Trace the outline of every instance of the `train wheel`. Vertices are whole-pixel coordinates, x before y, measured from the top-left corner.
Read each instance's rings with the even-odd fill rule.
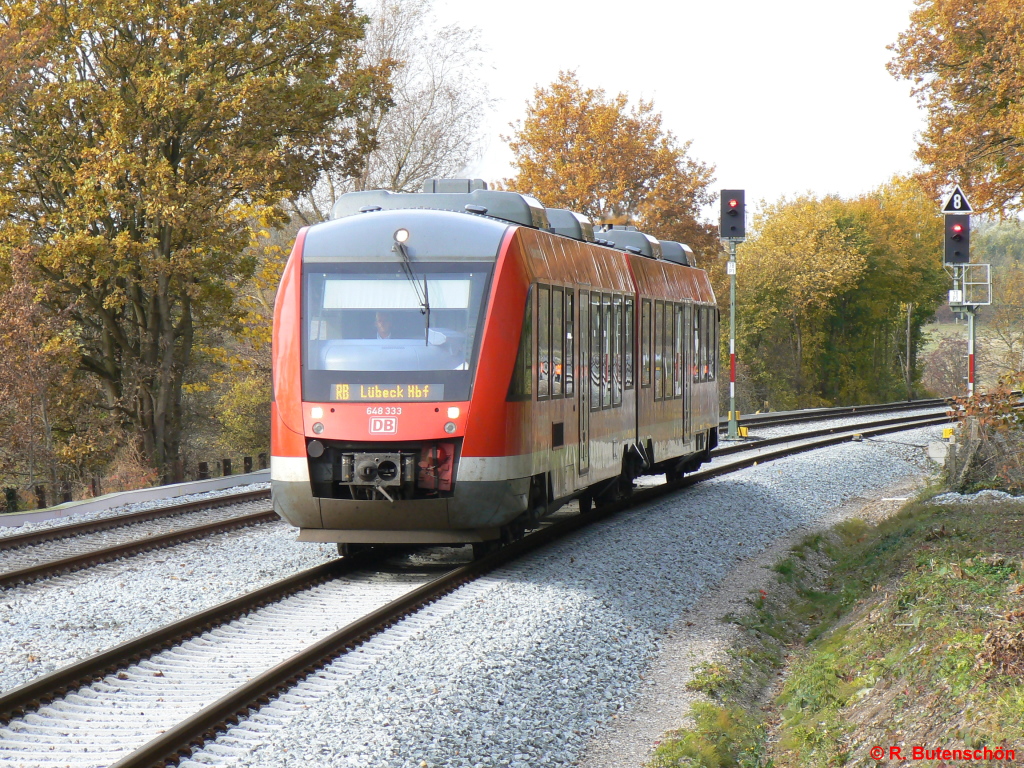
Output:
[[[369,549],[371,545],[365,544],[342,543],[338,543],[337,547],[339,556],[350,556]]]
[[[475,542],[472,543],[472,556],[474,561],[480,560],[487,555],[499,549],[501,545],[499,541],[493,541]]]

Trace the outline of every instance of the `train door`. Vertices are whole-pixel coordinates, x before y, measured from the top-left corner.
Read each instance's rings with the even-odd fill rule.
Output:
[[[688,302],[683,305],[682,327],[684,359],[683,366],[683,442],[689,442],[693,431],[692,420],[692,383],[696,362],[694,358],[693,340],[694,336],[690,331],[693,326],[693,305]]]
[[[578,470],[580,475],[588,474],[589,468],[590,374],[589,342],[590,338],[589,307],[589,291],[581,290],[578,304],[579,314],[578,333],[576,346],[579,356],[579,365],[577,369],[576,384],[578,395],[579,433],[579,457]]]

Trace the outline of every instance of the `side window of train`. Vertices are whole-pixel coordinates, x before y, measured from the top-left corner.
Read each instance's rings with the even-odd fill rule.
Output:
[[[701,308],[694,305],[693,310],[692,337],[693,339],[692,376],[692,381],[697,384],[700,380],[700,366],[701,344],[700,326]]]
[[[702,351],[701,362],[702,366],[701,373],[701,380],[705,382],[709,380],[709,371],[710,349],[709,338],[710,322],[709,307],[703,307],[701,311],[702,319]]]
[[[532,396],[533,378],[533,304],[534,286],[531,285],[527,294],[523,319],[520,341],[507,398],[510,401],[530,400]]]
[[[634,334],[635,314],[635,305],[633,297],[626,297],[624,303],[624,318],[625,322],[624,343],[624,386],[627,391],[634,388],[634,352],[635,338]]]
[[[718,311],[716,307],[709,307],[709,380],[713,381],[717,379],[717,370],[719,357],[718,320]]]
[[[612,407],[618,407],[622,405],[623,373],[624,360],[623,349],[624,336],[623,315],[623,296],[614,295],[612,299],[613,320],[612,357],[613,361],[612,378]]]
[[[566,367],[563,349],[565,334],[563,322],[564,314],[564,290],[560,287],[552,287],[551,294],[551,335],[552,347],[550,359],[551,363],[551,397],[556,398],[562,397],[563,391],[564,372]]]
[[[687,374],[684,370],[684,346],[686,337],[685,328],[683,324],[684,317],[683,310],[683,305],[675,305],[675,352],[674,375],[674,397],[678,398],[682,397],[683,385],[683,377]]]
[[[676,349],[679,341],[675,333],[675,327],[674,318],[676,305],[672,303],[666,303],[665,318],[665,331],[666,345],[665,354],[666,378],[665,399],[674,399],[679,373],[676,366]]]
[[[610,294],[602,294],[602,335],[601,342],[602,356],[601,377],[602,399],[602,408],[609,408],[612,404],[612,377],[614,366],[613,356],[614,352],[613,338],[614,334],[614,321]]]
[[[550,302],[550,290],[548,286],[538,285],[537,302],[537,335],[538,339],[537,384],[537,400],[547,399],[550,393],[550,318],[549,314]]]
[[[706,347],[707,351],[706,356],[705,377],[705,381],[710,381],[713,379],[712,374],[712,368],[714,360],[714,329],[712,307],[705,307],[706,329]]]
[[[664,373],[663,348],[664,326],[664,305],[662,301],[655,301],[654,324],[654,380],[655,400],[662,400],[664,393]]]
[[[651,386],[651,300],[642,298],[641,306],[641,386],[646,388]]]
[[[588,373],[590,390],[590,411],[597,411],[601,409],[601,375],[602,367],[601,346],[602,330],[601,309],[601,294],[596,292],[590,292],[589,319],[590,326],[589,355],[590,369]]]
[[[574,395],[575,361],[574,354],[575,350],[574,343],[574,293],[572,288],[565,290],[564,321],[565,330],[564,341],[564,361],[563,365],[564,383],[564,395],[569,396]]]

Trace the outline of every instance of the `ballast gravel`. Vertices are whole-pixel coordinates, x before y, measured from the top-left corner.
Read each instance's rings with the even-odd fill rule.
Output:
[[[241,494],[247,492],[270,489],[270,483],[256,483],[244,486],[240,486],[219,490],[184,495],[172,498],[133,503],[79,514],[75,513],[68,516],[41,521],[25,523],[19,526],[0,527],[0,538],[39,530],[66,527],[71,524],[114,517],[192,502]]]
[[[595,733],[637,695],[641,680],[672,623],[735,567],[788,532],[815,523],[849,499],[932,471],[924,450],[941,429],[932,427],[825,449],[768,463],[707,482],[608,519],[460,590],[434,605],[433,619],[415,615],[367,644],[361,654],[378,660],[355,667],[343,657],[316,677],[301,706],[265,707],[181,765],[296,766],[507,768],[573,765]]]
[[[282,522],[255,526],[169,547],[26,585],[0,589],[0,693],[43,674],[277,580],[338,557],[334,545],[298,543],[294,528]]]

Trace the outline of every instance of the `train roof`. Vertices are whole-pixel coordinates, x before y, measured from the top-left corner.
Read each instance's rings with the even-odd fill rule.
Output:
[[[548,208],[547,212],[550,226],[549,228],[553,233],[586,242],[595,242],[594,226],[589,218],[581,214],[566,209]]]
[[[696,264],[693,250],[687,245],[673,241],[660,241],[663,259],[685,266],[695,267]]]
[[[537,229],[547,229],[549,225],[547,213],[542,204],[534,198],[517,193],[476,188],[465,192],[396,193],[382,190],[354,192],[342,195],[332,207],[332,220],[363,213],[381,210],[419,209],[443,210],[481,215]]]
[[[692,249],[684,244],[672,241],[661,241],[630,226],[607,226],[597,231],[588,217],[566,209],[546,208],[533,197],[519,193],[487,189],[487,183],[479,179],[427,179],[421,193],[399,193],[382,190],[371,190],[348,193],[338,198],[332,209],[332,219],[337,220],[380,211],[431,210],[461,213],[549,232],[586,243],[595,243],[649,258],[692,267],[696,266]]]

